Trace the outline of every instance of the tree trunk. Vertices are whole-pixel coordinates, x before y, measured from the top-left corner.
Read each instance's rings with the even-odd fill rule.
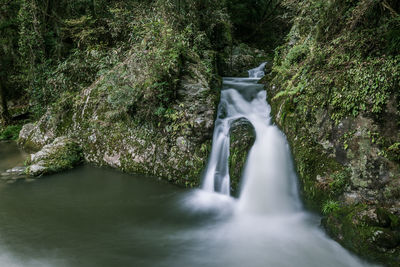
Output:
[[[0,81],[0,118],[6,125],[10,123],[11,119],[8,109],[7,100],[5,89],[5,88],[3,85],[2,81]]]
[[[96,5],[95,0],[92,0],[90,6],[91,11],[93,18],[97,19],[95,18],[97,17],[96,10]]]

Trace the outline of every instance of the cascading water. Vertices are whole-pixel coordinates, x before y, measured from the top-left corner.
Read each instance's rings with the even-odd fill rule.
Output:
[[[234,121],[243,118],[247,119],[253,126],[256,134],[256,140],[249,154],[243,177],[243,186],[239,206],[240,210],[255,211],[289,211],[298,208],[297,191],[294,173],[291,166],[288,148],[284,137],[277,127],[271,124],[270,107],[266,101],[266,93],[262,85],[256,84],[264,75],[264,70],[266,63],[262,63],[259,67],[249,70],[249,78],[224,78],[217,118],[215,124],[212,150],[204,180],[203,189],[210,192],[218,192],[229,196],[230,189],[228,160],[229,156],[229,139],[230,127]]]
[[[221,97],[217,117],[215,124],[212,149],[207,168],[205,173],[204,180],[203,189],[210,192],[218,192],[227,195],[230,193],[230,184],[228,160],[229,156],[229,145],[230,141],[229,136],[230,132],[230,128],[233,122],[241,118],[245,118],[254,124],[251,120],[257,120],[268,121],[269,108],[265,100],[265,93],[262,86],[256,84],[260,77],[264,75],[265,62],[258,67],[249,71],[250,78],[224,78],[223,83],[223,88],[221,92]]]
[[[258,67],[249,71],[249,78],[224,78],[217,118],[215,124],[212,149],[203,182],[203,190],[199,190],[184,199],[184,205],[195,211],[213,211],[219,219],[215,225],[197,233],[186,233],[188,240],[195,240],[200,244],[196,251],[201,251],[200,255],[209,255],[209,258],[199,257],[194,253],[188,253],[182,258],[200,261],[199,266],[220,266],[216,263],[221,263],[225,266],[289,267],[296,266],[305,267],[372,266],[363,262],[349,253],[334,241],[330,239],[320,230],[318,217],[310,214],[302,209],[297,187],[296,176],[291,160],[289,147],[285,137],[276,126],[271,123],[270,108],[266,100],[266,93],[262,86],[257,83],[264,74],[265,62]],[[242,177],[242,186],[239,199],[229,197],[230,188],[228,159],[229,155],[229,135],[232,122],[242,118],[248,120],[254,128],[256,139],[248,154],[245,168]]]

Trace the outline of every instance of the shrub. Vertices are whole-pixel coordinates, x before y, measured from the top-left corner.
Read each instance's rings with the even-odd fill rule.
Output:
[[[333,200],[328,200],[323,204],[322,208],[322,212],[325,216],[326,215],[339,210],[340,206],[338,202]]]
[[[290,49],[287,55],[286,56],[286,60],[289,64],[293,64],[301,62],[306,56],[308,52],[308,47],[304,44],[300,44],[302,45],[297,45]]]

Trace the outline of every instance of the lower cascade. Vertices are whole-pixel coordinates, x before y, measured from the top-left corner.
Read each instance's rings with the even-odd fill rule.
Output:
[[[208,230],[208,234],[214,237],[210,239],[210,250],[219,250],[218,255],[234,266],[284,266],[289,267],[296,266],[311,267],[332,266],[372,266],[353,255],[327,236],[320,228],[320,218],[303,210],[298,191],[297,179],[291,159],[289,146],[283,133],[271,122],[270,107],[266,100],[267,96],[263,86],[257,83],[264,75],[265,62],[258,67],[250,70],[248,78],[224,78],[214,131],[212,148],[207,167],[205,171],[202,189],[184,200],[190,208],[197,211],[213,211],[225,218],[230,215],[230,219],[222,224]],[[240,195],[238,199],[230,197],[230,183],[228,162],[230,141],[229,137],[231,124],[240,119],[245,119],[253,126],[256,139],[249,152],[242,176]],[[252,262],[239,262],[245,258],[253,258]],[[266,252],[263,256],[260,250]]]

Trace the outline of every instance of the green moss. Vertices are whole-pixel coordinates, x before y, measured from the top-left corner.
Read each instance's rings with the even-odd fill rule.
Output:
[[[35,152],[39,151],[42,147],[42,145],[40,145],[34,142],[29,139],[28,140],[24,140],[24,142],[23,143],[19,142],[19,145],[22,146],[25,151],[31,152]]]
[[[97,124],[95,134],[95,141],[84,142],[83,150],[89,157],[89,161],[100,166],[112,166],[104,160],[104,155],[114,156],[119,155],[118,163],[114,166],[124,172],[145,174],[158,177],[167,180],[171,183],[186,187],[198,187],[200,183],[200,176],[211,148],[211,141],[207,140],[200,142],[195,146],[189,146],[187,150],[183,151],[176,146],[176,136],[183,136],[188,139],[186,131],[190,130],[190,121],[184,116],[179,119],[180,111],[177,118],[171,118],[172,122],[167,129],[160,129],[151,123],[138,125],[125,121],[115,122],[109,126]],[[83,138],[90,140],[95,125],[88,125],[90,130],[83,130],[88,135]],[[168,135],[162,135],[163,131],[168,132]],[[110,127],[114,128],[112,132],[109,131]]]
[[[73,121],[72,119],[73,115],[73,107],[75,100],[79,97],[78,93],[68,91],[61,94],[60,98],[55,101],[52,106],[52,111],[54,124],[56,124],[57,134],[61,134],[71,128]],[[44,129],[45,132],[48,129]]]
[[[310,136],[297,137],[297,141],[294,137],[297,127],[290,124],[286,127],[290,136],[289,140],[294,158],[296,167],[302,186],[302,195],[308,207],[315,209],[320,210],[326,201],[333,197],[337,197],[346,185],[348,177],[348,172],[344,170],[342,165],[337,162],[334,158],[328,156],[320,145],[314,142]],[[323,179],[321,182],[318,178]]]
[[[362,214],[369,211],[370,207],[366,205],[358,204],[360,205],[342,206],[329,213],[327,217],[324,218],[323,223],[330,234],[332,236],[343,244],[346,248],[350,248],[360,254],[365,255],[368,259],[376,261],[384,262],[389,266],[396,266],[397,263],[400,256],[400,251],[397,247],[400,243],[400,233],[393,228],[374,224],[365,219],[360,218],[360,214]],[[380,211],[381,213],[390,214],[394,221],[398,222],[398,217],[386,211]],[[378,212],[378,217],[382,217]],[[391,219],[389,219],[389,223],[391,224]],[[380,249],[376,250],[378,246]]]
[[[11,125],[4,128],[5,129],[0,129],[0,141],[3,140],[17,140],[19,136],[19,133],[22,128],[22,125]]]
[[[45,152],[42,151],[37,153],[42,153],[39,160],[32,162],[30,159],[26,160],[25,165],[29,165],[26,170],[26,174],[36,176],[54,173],[71,169],[76,166],[83,162],[83,155],[82,148],[75,142],[68,140],[63,140],[62,143],[53,144],[45,147],[46,148]],[[42,169],[38,172],[33,172],[31,167],[38,165]]]
[[[391,145],[387,148],[388,154],[388,158],[394,160],[398,162],[400,162],[400,142],[397,142]]]
[[[60,149],[57,150],[55,154],[54,153],[50,159],[46,161],[46,165],[45,166],[49,168],[51,172],[57,172],[69,169],[71,169],[82,162],[83,158],[82,150],[78,144],[74,143],[67,143],[65,146]]]
[[[306,56],[308,52],[308,47],[306,44],[302,44],[300,45],[296,45],[290,49],[286,56],[285,60],[287,61],[287,64],[293,64],[301,62]]]

